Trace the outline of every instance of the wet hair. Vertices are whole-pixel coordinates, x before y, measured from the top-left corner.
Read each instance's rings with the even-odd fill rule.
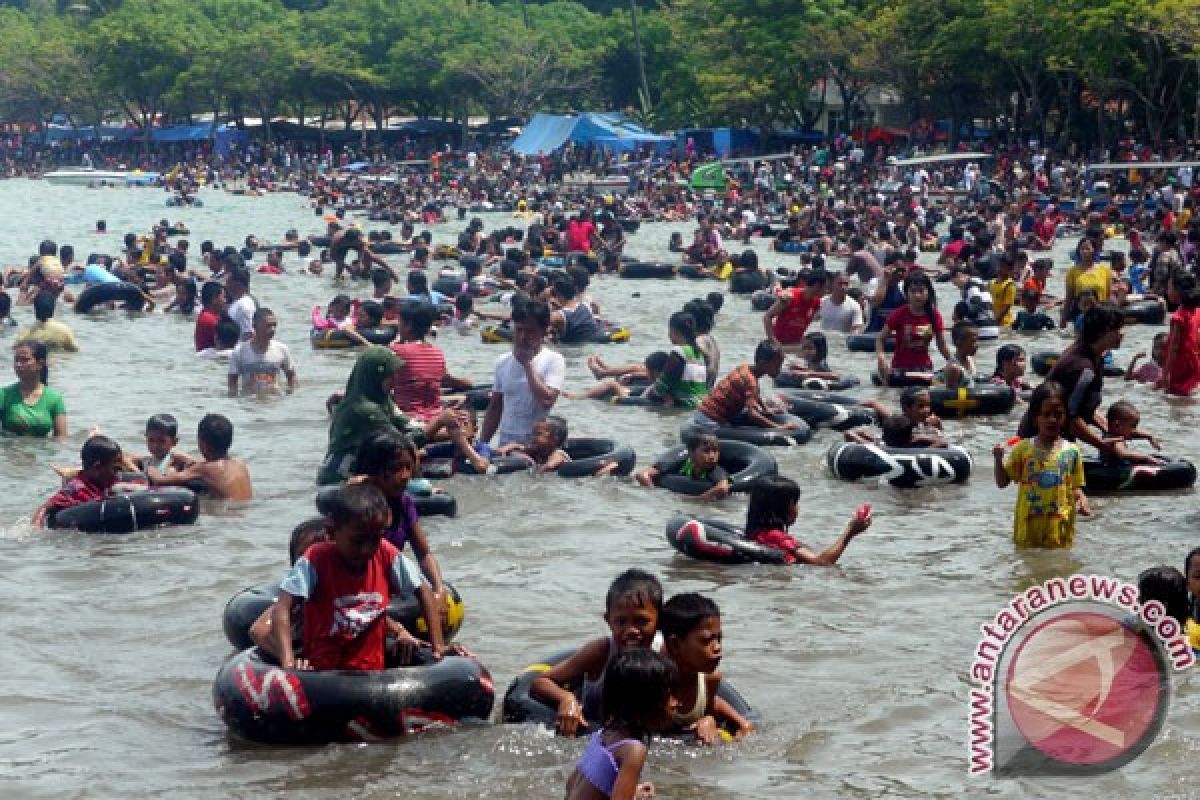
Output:
[[[81,450],[81,464],[83,469],[90,469],[110,462],[121,457],[122,452],[118,443],[106,435],[93,435],[87,439]]]
[[[346,294],[339,294],[332,298],[327,306],[327,314],[332,312],[333,308],[342,308],[348,310],[352,307],[352,299]]]
[[[911,445],[915,424],[909,417],[903,414],[889,414],[881,421],[882,438],[885,445],[891,447],[906,447]]]
[[[35,317],[38,321],[45,321],[50,320],[54,315],[57,296],[48,292],[42,291],[35,296],[33,302],[33,306]]]
[[[424,294],[428,292],[428,281],[427,277],[423,271],[413,270],[409,272],[406,281],[406,286],[409,294]]]
[[[60,260],[64,266],[70,264],[74,259],[74,249],[72,245],[67,244],[62,246],[59,251],[59,256]]]
[[[227,286],[229,282],[236,282],[248,289],[250,282],[250,275],[247,269],[239,263],[235,264],[232,259],[227,257],[225,261],[230,266],[227,278]],[[240,255],[238,259],[240,262]]]
[[[394,429],[382,429],[371,434],[362,441],[355,455],[355,473],[376,477],[380,477],[394,471],[398,463],[399,453],[408,452],[413,459],[414,471],[419,459],[417,447],[410,437]]]
[[[361,302],[359,309],[367,316],[367,322],[371,327],[375,327],[381,324],[383,317],[383,307],[379,302],[371,300]]]
[[[549,428],[551,435],[554,440],[556,448],[561,448],[566,442],[568,438],[568,423],[564,417],[557,415],[548,415],[534,424],[544,424]]]
[[[907,411],[915,407],[917,400],[923,395],[929,395],[929,388],[921,386],[909,386],[902,391],[900,397],[900,406],[903,411]]]
[[[234,427],[231,421],[223,415],[212,413],[205,415],[198,424],[197,435],[197,440],[210,446],[218,457],[224,457],[227,453],[233,442]]]
[[[217,323],[215,331],[215,341],[218,346],[224,346],[219,349],[230,349],[236,346],[240,340],[241,336],[240,326],[227,315],[223,315]]]
[[[0,319],[9,317],[11,313],[12,299],[1,287],[0,289]]]
[[[172,438],[177,438],[178,434],[178,422],[173,415],[163,413],[151,416],[147,421],[145,431],[147,435],[153,432],[161,433]]]
[[[659,618],[659,629],[665,637],[673,636],[686,637],[707,618],[720,617],[719,607],[713,600],[698,593],[683,593],[672,596],[665,602]]]
[[[1180,296],[1180,303],[1184,308],[1192,309],[1200,307],[1200,291],[1197,287],[1197,280],[1193,275],[1186,273],[1175,274],[1171,279],[1171,282],[1175,287]]]
[[[609,586],[605,599],[606,611],[610,611],[623,601],[642,606],[650,606],[657,612],[661,611],[663,600],[663,593],[661,584],[655,576],[639,568],[631,568],[618,575]]]
[[[713,447],[719,450],[720,446],[720,441],[715,434],[701,431],[691,432],[685,439],[684,443],[689,453],[699,449]]]
[[[998,349],[996,355],[996,366],[994,376],[1001,376],[1005,365],[1013,361],[1025,353],[1024,349],[1018,345],[1014,344],[1005,344]]]
[[[694,299],[684,305],[683,311],[692,314],[695,320],[697,333],[699,335],[704,335],[710,333],[713,327],[714,319],[714,312],[707,302],[701,299]]]
[[[215,302],[216,298],[222,295],[224,291],[224,286],[216,281],[208,281],[201,287],[200,296],[201,303],[205,307],[209,307]]]
[[[720,292],[716,292],[715,291],[707,294],[704,299],[712,310],[714,315],[718,314],[723,306],[724,300],[724,295]]]
[[[1100,337],[1109,332],[1121,329],[1124,324],[1124,316],[1120,309],[1110,303],[1101,303],[1084,312],[1081,333],[1082,340],[1089,345],[1096,342]]]
[[[45,385],[49,384],[48,359],[48,349],[45,343],[39,341],[29,340],[25,340],[17,343],[14,347],[14,351],[21,348],[25,348],[29,349],[32,357],[41,364],[39,376],[40,382]]]
[[[763,365],[783,358],[784,354],[782,346],[778,343],[770,340],[764,339],[757,344],[754,354],[754,363],[757,365]]]
[[[1185,557],[1184,568],[1184,572],[1185,576],[1190,573],[1190,565],[1193,559],[1193,558],[1200,557],[1200,547],[1196,547],[1191,549]]]
[[[1028,415],[1031,420],[1035,420],[1041,412],[1041,407],[1047,400],[1056,398],[1065,404],[1067,397],[1064,387],[1056,381],[1047,380],[1034,389],[1029,401]]]
[[[511,318],[514,325],[521,322],[532,322],[544,331],[550,326],[550,308],[544,301],[530,299],[520,303],[514,302]]]
[[[371,271],[371,281],[374,288],[379,289],[385,288],[392,279],[391,274],[385,269],[377,268]]]
[[[746,270],[757,270],[759,266],[757,253],[753,250],[743,250],[743,252],[737,260],[737,265]]]
[[[578,293],[584,292],[590,284],[590,277],[588,271],[584,268],[577,266],[567,267],[566,272],[573,282],[576,288]]]
[[[324,505],[324,511],[334,527],[356,524],[372,525],[382,528],[391,517],[391,511],[386,497],[378,487],[370,483],[345,484],[333,492]]]
[[[178,307],[181,313],[190,313],[194,311],[198,287],[194,278],[188,278],[180,281],[177,285],[177,291]]]
[[[57,256],[58,248],[55,242],[47,239],[42,241],[39,245],[38,256]]]
[[[252,316],[252,324],[256,325],[270,316],[274,316],[274,313],[269,307],[261,306],[257,308]]]
[[[647,370],[659,373],[664,369],[670,355],[665,351],[654,351],[646,356],[643,363]]]
[[[813,346],[815,352],[814,361],[810,366],[820,371],[827,371],[828,345],[828,340],[823,332],[815,331],[804,334],[804,341],[810,342]]]
[[[759,532],[777,529],[786,529],[792,507],[798,502],[800,495],[800,487],[791,479],[777,474],[759,479],[751,490],[745,525],[745,535],[749,537]]]
[[[327,526],[327,521],[325,517],[312,517],[297,525],[291,532],[289,540],[289,562],[293,564],[305,553],[300,548],[301,543],[307,538],[316,536],[316,541],[323,541],[328,539]]]
[[[602,695],[605,726],[618,728],[642,739],[651,732],[653,726],[665,713],[677,672],[674,663],[665,656],[646,648],[631,648],[620,652],[609,662],[604,672]]]
[[[457,311],[463,314],[469,314],[473,309],[474,305],[472,296],[469,293],[464,292],[457,294],[454,300],[454,306]]]
[[[554,277],[551,283],[552,289],[555,295],[563,300],[571,300],[576,297],[577,289],[575,283],[569,276],[564,273],[558,273]]]
[[[1163,565],[1146,569],[1138,575],[1139,604],[1144,608],[1149,601],[1158,601],[1164,608],[1167,614],[1178,622],[1181,628],[1185,627],[1190,615],[1187,581],[1184,575],[1175,567]]]
[[[669,320],[669,330],[680,334],[689,345],[694,345],[697,334],[695,318],[689,313],[680,311],[672,314]]]
[[[1120,400],[1111,404],[1107,410],[1106,415],[1106,419],[1110,424],[1114,421],[1121,418],[1130,419],[1140,419],[1140,414],[1135,406],[1131,402],[1124,400]]]
[[[432,327],[437,315],[436,309],[430,303],[412,302],[406,302],[401,305],[400,314],[408,328],[411,336],[422,339],[428,334]]]
[[[952,327],[951,332],[951,339],[953,344],[958,345],[969,331],[978,331],[978,327],[975,322],[967,319],[957,321]]]

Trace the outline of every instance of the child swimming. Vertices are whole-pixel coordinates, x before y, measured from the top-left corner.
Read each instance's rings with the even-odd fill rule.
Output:
[[[606,595],[604,619],[610,632],[608,636],[590,641],[569,657],[535,679],[531,686],[531,695],[557,707],[556,731],[559,735],[572,736],[590,720],[597,722],[608,718],[607,710],[602,711],[606,668],[621,652],[637,648],[649,648],[654,641],[663,601],[662,587],[657,578],[641,569],[629,569],[619,575],[611,584]],[[568,687],[581,682],[581,703]]]
[[[37,509],[32,518],[33,527],[53,526],[55,516],[59,511],[109,496],[113,487],[117,482],[119,473],[125,463],[120,446],[107,436],[95,435],[88,438],[81,450],[81,470]]]
[[[747,513],[744,535],[759,544],[781,550],[785,553],[785,562],[789,564],[797,563],[820,566],[830,566],[837,562],[853,538],[869,528],[873,520],[870,505],[864,504],[858,508],[835,543],[819,553],[802,544],[788,533],[788,528],[798,519],[800,488],[793,480],[780,476],[768,476],[757,481],[751,492]]]
[[[514,453],[522,453],[533,461],[538,472],[552,472],[571,460],[569,455],[562,448],[568,439],[568,429],[566,419],[556,415],[550,415],[534,423],[530,441],[524,444],[512,443],[502,446],[496,451],[498,455],[508,455]]]
[[[1018,483],[1018,495],[1014,518],[1013,535],[1015,544],[1020,547],[1068,548],[1073,545],[1075,514],[1090,515],[1087,499],[1083,492],[1084,478],[1082,455],[1075,444],[1065,441],[1061,435],[1066,422],[1066,400],[1064,388],[1055,381],[1046,381],[1033,391],[1028,412],[1036,426],[1036,437],[1018,440],[1006,460],[1006,444],[998,444],[993,448],[996,485],[1003,489],[1011,483]]]
[[[1025,350],[1017,344],[1005,344],[998,349],[996,355],[996,368],[989,382],[995,385],[1008,386],[1018,393],[1019,400],[1021,393],[1031,391],[1031,387],[1023,378],[1026,371],[1027,358]]]
[[[245,501],[252,499],[253,492],[249,471],[245,463],[239,459],[231,457],[228,452],[232,445],[234,429],[228,418],[218,414],[207,414],[201,420],[197,429],[197,440],[202,460],[191,460],[189,464],[173,472],[160,471],[155,465],[149,465],[146,472],[152,486],[188,485],[197,482],[201,483],[212,496],[228,500]]]
[[[1108,428],[1105,440],[1112,447],[1102,453],[1102,460],[1123,465],[1142,464],[1161,464],[1166,461],[1161,456],[1140,454],[1129,449],[1125,443],[1135,440],[1147,440],[1155,450],[1160,450],[1160,445],[1156,438],[1151,435],[1138,430],[1140,415],[1136,407],[1128,401],[1117,401],[1110,406],[1106,414]]]
[[[735,731],[735,738],[740,738],[754,731],[754,726],[717,694],[721,679],[718,669],[722,654],[722,635],[720,609],[711,599],[695,593],[673,595],[664,605],[659,619],[665,652],[676,667],[676,680],[672,694],[680,709],[672,713],[673,728],[692,731],[702,743],[711,745],[718,742],[722,729],[729,727]]]
[[[382,540],[391,516],[385,495],[374,485],[362,484],[338,488],[329,506],[330,541],[312,544],[298,560],[280,586],[280,595],[272,610],[273,649],[283,669],[342,670],[378,671],[385,667],[385,638],[388,628],[386,611],[392,593],[425,593],[417,569],[389,543]],[[303,659],[297,659],[293,646],[291,614],[298,601],[303,601]]]
[[[687,478],[710,483],[711,487],[697,497],[702,500],[717,500],[729,495],[731,485],[728,474],[719,466],[720,452],[720,442],[714,434],[700,433],[692,436],[688,444],[688,456],[674,473]],[[671,466],[658,462],[637,473],[636,479],[639,484],[646,487],[655,486],[662,475],[666,474]]]
[[[145,429],[145,442],[149,455],[133,459],[133,465],[141,472],[151,465],[162,471],[183,469],[192,463],[192,459],[173,451],[178,443],[178,423],[174,416],[167,414],[156,414],[148,419]]]
[[[649,734],[663,730],[670,724],[673,701],[671,688],[675,681],[676,669],[669,659],[646,648],[634,648],[616,655],[603,672],[603,728],[594,733],[567,782],[566,800],[640,800],[654,796],[653,785],[639,782],[647,753],[645,741]]]
[[[874,411],[878,415],[884,444],[889,447],[900,448],[927,447],[943,448],[949,445],[942,433],[942,422],[938,416],[932,413],[932,402],[930,392],[923,387],[907,387],[900,395],[901,412],[897,414],[880,402],[873,400],[862,401],[861,405]],[[874,443],[875,439],[869,429],[861,428],[846,432],[845,438],[849,441],[867,444]]]

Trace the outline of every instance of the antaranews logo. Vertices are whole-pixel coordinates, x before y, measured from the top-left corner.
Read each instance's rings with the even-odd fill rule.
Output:
[[[1156,601],[1140,604],[1137,586],[1112,578],[1089,574],[1052,579],[1023,591],[983,626],[971,667],[968,757],[970,774],[1028,775],[1033,774],[1095,774],[1117,769],[1140,755],[1155,740],[1164,722],[1170,695],[1170,673],[1191,667],[1195,660],[1181,625]]]

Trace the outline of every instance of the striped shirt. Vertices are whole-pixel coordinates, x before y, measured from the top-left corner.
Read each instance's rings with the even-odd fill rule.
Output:
[[[431,344],[419,341],[393,344],[390,348],[405,362],[405,366],[397,371],[393,379],[393,400],[401,411],[423,422],[429,422],[441,412],[441,382],[446,373],[445,356],[439,348]]]
[[[728,424],[737,416],[749,408],[759,407],[759,383],[749,364],[744,364],[737,367],[716,384],[697,410],[715,422]]]

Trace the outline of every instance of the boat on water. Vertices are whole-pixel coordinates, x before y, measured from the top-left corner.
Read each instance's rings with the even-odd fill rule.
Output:
[[[56,185],[108,185],[131,186],[146,186],[155,184],[160,177],[160,173],[137,170],[103,170],[84,166],[82,167],[60,169],[47,173],[42,176],[47,182]]]

